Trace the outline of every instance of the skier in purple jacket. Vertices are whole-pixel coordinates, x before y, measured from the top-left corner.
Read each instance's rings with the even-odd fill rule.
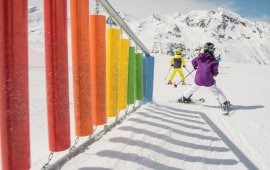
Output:
[[[218,75],[218,69],[219,63],[215,58],[214,53],[215,49],[214,44],[210,43],[206,43],[204,46],[204,52],[199,54],[196,58],[192,60],[192,64],[195,70],[197,69],[195,77],[195,84],[193,85],[185,91],[183,96],[181,97],[183,98],[178,99],[178,102],[182,102],[187,103],[191,102],[191,96],[202,86],[207,87],[216,97],[222,108],[222,109],[227,110],[230,104],[230,103],[227,99],[224,94],[216,85],[216,83],[214,77]]]

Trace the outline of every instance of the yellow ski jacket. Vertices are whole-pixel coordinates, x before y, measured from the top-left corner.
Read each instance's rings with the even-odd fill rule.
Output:
[[[170,63],[170,65],[174,67],[174,69],[181,68],[182,66],[186,66],[186,63],[183,57],[184,56],[179,55],[175,55],[175,56],[171,58]]]

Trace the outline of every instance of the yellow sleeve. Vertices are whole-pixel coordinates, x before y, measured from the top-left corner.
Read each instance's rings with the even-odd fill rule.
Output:
[[[182,65],[185,66],[186,66],[186,63],[183,56],[181,56]]]
[[[174,61],[174,57],[172,57],[170,61],[170,65],[172,65]]]

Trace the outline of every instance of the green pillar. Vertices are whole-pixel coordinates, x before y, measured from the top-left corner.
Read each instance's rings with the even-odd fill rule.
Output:
[[[135,70],[136,72],[135,67],[136,62],[135,59],[136,61],[135,54],[135,47],[130,47],[129,50],[129,56],[128,73],[128,89],[127,104],[129,105],[134,104],[135,98],[135,89],[134,91],[135,85]]]
[[[143,58],[142,53],[137,53],[136,56],[136,99],[138,100],[142,100],[143,98]]]

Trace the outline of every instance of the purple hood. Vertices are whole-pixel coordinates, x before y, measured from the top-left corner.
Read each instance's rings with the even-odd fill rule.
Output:
[[[218,67],[219,63],[218,62],[213,56],[210,52],[206,52],[199,54],[196,58],[192,60],[192,64],[194,68],[197,68],[197,71],[195,77],[195,83],[200,86],[204,86],[208,87],[214,85],[215,81],[213,77],[218,74]]]

